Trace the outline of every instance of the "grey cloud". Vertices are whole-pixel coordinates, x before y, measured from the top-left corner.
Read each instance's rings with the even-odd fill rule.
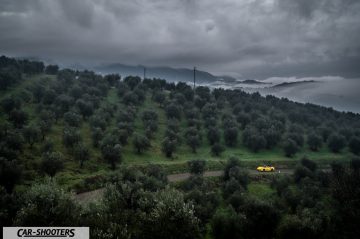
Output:
[[[284,9],[288,11],[292,14],[295,14],[304,17],[308,18],[312,16],[315,10],[322,5],[321,0],[317,1],[309,0],[302,0],[298,1],[292,0],[280,0],[279,2],[279,6]]]
[[[319,12],[331,15],[338,15],[343,13],[348,10],[352,7],[359,4],[359,1],[355,0],[315,0],[317,1],[309,0],[279,0],[278,3],[279,7],[284,10],[289,12],[291,14],[297,15],[305,18],[309,18],[313,17],[315,13]]]
[[[79,1],[64,0],[66,1],[61,1],[59,2],[60,4],[65,17],[69,18],[69,20],[78,24],[83,27],[88,28],[92,26],[93,17],[94,13],[94,8],[93,3],[87,0]]]
[[[112,62],[119,62],[127,64],[168,65],[176,67],[191,67],[195,65],[210,72],[232,72],[251,77],[289,76],[294,75],[308,76],[313,75],[337,75],[360,76],[360,67],[356,60],[360,58],[360,1],[352,0],[227,0],[176,0],[172,1],[162,0],[51,0],[0,0],[0,54],[8,54],[14,56],[35,56],[70,64],[74,62],[89,64]]]
[[[3,0],[1,1],[0,2],[0,6],[1,12],[15,12],[19,13],[20,12],[24,12],[28,10],[29,9],[30,1],[19,1],[7,0]]]

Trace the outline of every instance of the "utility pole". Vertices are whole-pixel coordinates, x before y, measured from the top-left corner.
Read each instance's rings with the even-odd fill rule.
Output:
[[[195,91],[195,89],[196,75],[196,67],[194,67],[193,76],[194,83],[193,87]]]
[[[145,81],[146,75],[146,67],[144,67],[143,72],[143,78]]]

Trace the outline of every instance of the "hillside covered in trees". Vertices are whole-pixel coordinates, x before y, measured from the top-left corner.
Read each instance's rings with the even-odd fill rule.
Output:
[[[263,97],[258,93],[249,94],[239,90],[210,89],[203,86],[192,87],[184,83],[170,83],[163,79],[145,79],[129,76],[123,79],[118,74],[102,75],[89,71],[61,69],[56,65],[46,65],[42,62],[14,59],[2,56],[0,60],[0,195],[0,221],[2,225],[66,226],[82,225],[91,227],[93,238],[331,238],[353,238],[360,230],[353,224],[360,220],[359,189],[360,116],[310,104],[303,104],[271,96]],[[258,183],[248,175],[247,168],[263,163],[295,167],[294,176],[265,176]],[[107,185],[104,199],[97,203],[80,207],[67,192],[72,191],[79,192],[97,188]],[[166,174],[190,170],[193,176],[184,182],[174,185],[167,183]],[[206,169],[225,170],[222,179],[205,179],[202,175]],[[318,167],[331,163],[332,170],[324,171]]]

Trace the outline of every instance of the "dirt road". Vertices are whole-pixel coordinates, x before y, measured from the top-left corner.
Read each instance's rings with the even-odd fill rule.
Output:
[[[76,200],[81,203],[84,203],[96,200],[101,198],[104,192],[104,188],[100,188],[100,189],[95,190],[78,194],[74,196],[75,200]],[[273,172],[259,172],[256,170],[248,170],[249,174],[254,175],[258,175],[279,174],[289,174],[293,173],[294,169],[281,169]],[[177,182],[185,180],[189,178],[190,177],[190,173],[181,173],[179,174],[171,174],[167,176],[169,182]],[[204,177],[217,177],[222,176],[223,172],[224,171],[221,170],[217,171],[207,171],[204,173]]]
[[[258,175],[277,174],[281,173],[282,174],[289,174],[293,173],[294,170],[292,169],[280,169],[282,170],[277,170],[273,172],[259,172],[256,170],[248,170],[249,174],[254,175]],[[189,178],[190,177],[190,173],[181,173],[179,174],[172,174],[167,176],[169,182],[176,182],[185,180]],[[221,171],[207,171],[204,173],[204,177],[217,177],[222,175],[223,173],[222,169]]]
[[[93,201],[100,199],[103,195],[105,190],[105,188],[102,188],[91,191],[82,193],[81,193],[74,195],[74,199],[79,202],[81,203],[85,203]]]

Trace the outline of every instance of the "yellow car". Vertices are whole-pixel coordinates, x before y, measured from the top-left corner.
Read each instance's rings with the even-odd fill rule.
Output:
[[[258,168],[257,166],[257,171],[262,172],[271,172],[275,170],[275,167],[271,166],[259,166]]]

